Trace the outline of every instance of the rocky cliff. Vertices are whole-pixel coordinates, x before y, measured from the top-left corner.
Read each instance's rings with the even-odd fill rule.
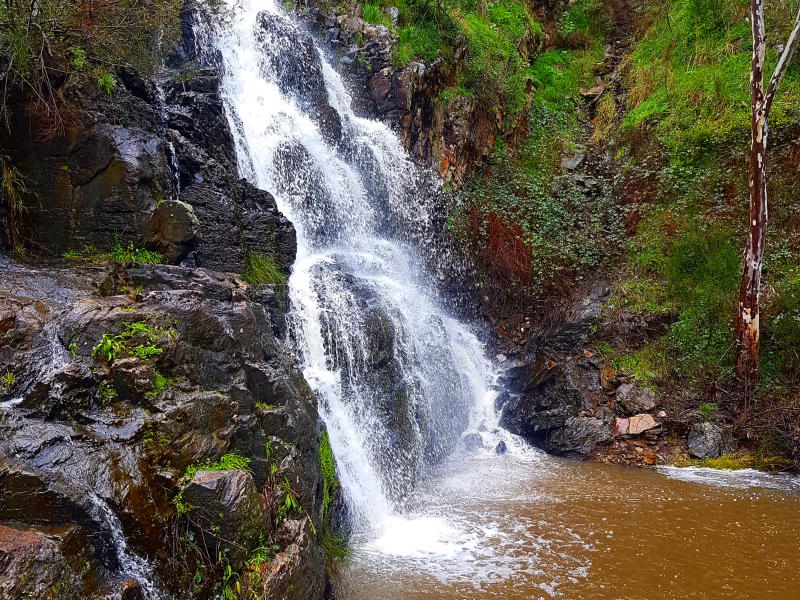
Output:
[[[0,360],[4,374],[0,397],[0,598],[203,598],[243,586],[266,598],[322,598],[326,568],[321,548],[323,480],[319,463],[320,426],[315,399],[284,344],[285,279],[296,252],[293,227],[279,212],[271,195],[239,179],[232,139],[219,97],[217,71],[196,61],[190,16],[185,14],[183,44],[155,79],[123,70],[111,95],[88,89],[75,91],[65,132],[46,137],[19,103],[2,144],[28,185],[23,226],[30,243],[26,262],[0,256]],[[280,275],[268,283],[246,275],[252,257],[270,262]],[[160,266],[136,264],[143,249],[162,254]],[[123,255],[106,252],[114,244]]]

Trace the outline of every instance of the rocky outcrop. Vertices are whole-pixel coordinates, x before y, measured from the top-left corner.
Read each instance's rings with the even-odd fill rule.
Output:
[[[502,106],[495,106],[468,95],[441,93],[456,86],[463,67],[465,46],[457,46],[448,60],[440,58],[427,62],[413,61],[404,66],[397,66],[393,58],[398,37],[387,25],[366,23],[361,17],[361,6],[357,4],[321,6],[314,2],[305,2],[310,23],[335,50],[341,70],[357,92],[352,97],[356,112],[381,120],[394,129],[411,155],[440,174],[444,180],[458,188],[483,165],[501,133],[506,116]],[[531,48],[539,42],[531,39]]]
[[[82,598],[91,585],[89,556],[85,549],[87,542],[76,526],[66,526],[36,529],[32,528],[9,527],[0,525],[0,598],[35,598],[43,600],[59,600],[63,598]]]
[[[295,230],[277,208],[272,196],[239,178],[233,141],[219,95],[217,71],[194,64],[193,40],[190,35],[155,81],[123,69],[110,96],[91,90],[72,90],[77,115],[59,135],[44,138],[20,107],[11,106],[12,126],[1,141],[34,192],[26,201],[25,232],[42,263],[22,265],[0,254],[0,431],[0,598],[49,597],[52,589],[62,597],[140,599],[152,585],[171,597],[185,597],[185,579],[204,574],[191,597],[206,598],[218,592],[219,556],[191,540],[224,538],[231,567],[238,570],[250,551],[267,539],[282,580],[303,582],[304,598],[321,598],[324,585],[324,561],[312,523],[321,523],[321,485],[318,455],[320,428],[315,399],[284,343],[285,285],[252,287],[239,277],[251,252],[268,256],[287,273],[295,256]],[[167,264],[147,267],[101,260],[86,264],[51,259],[53,255],[90,246],[106,250],[116,240],[122,245],[159,251]],[[187,467],[212,464],[231,451],[247,459],[249,472],[207,472],[184,491],[199,509],[183,517],[176,512]],[[275,515],[284,485],[302,508],[301,529],[280,523],[298,520],[297,514]]]
[[[188,465],[215,459],[232,449],[250,459],[253,474],[206,474],[202,487],[220,493],[219,504],[204,503],[212,515],[226,506],[248,518],[226,520],[228,539],[247,549],[257,523],[270,519],[259,492],[277,477],[291,483],[293,493],[310,516],[321,511],[317,452],[318,424],[314,398],[283,344],[276,338],[269,308],[261,302],[270,296],[253,290],[235,276],[198,269],[165,266],[131,269],[122,275],[112,267],[30,268],[5,260],[0,265],[0,317],[3,339],[0,360],[16,382],[3,392],[0,418],[0,522],[28,523],[40,527],[70,526],[87,536],[93,579],[119,586],[131,575],[120,557],[114,514],[132,553],[150,557],[167,589],[176,578],[166,575],[177,567],[165,541],[176,510],[171,501],[179,489],[179,479]],[[322,585],[325,566],[315,553],[315,563],[302,562],[303,576]],[[121,343],[111,361],[93,350],[108,337]],[[279,417],[261,419],[256,404],[276,406]],[[151,357],[141,358],[141,346],[156,347]],[[127,338],[132,323],[147,331]],[[229,499],[245,499],[246,511]]]
[[[174,70],[165,70],[156,82],[143,80],[130,72],[109,97],[92,90],[80,91],[81,113],[63,133],[43,140],[35,122],[29,122],[22,107],[13,112],[12,128],[2,139],[3,146],[31,186],[25,213],[28,237],[55,255],[89,246],[107,249],[114,241],[163,252],[167,261],[223,271],[242,272],[248,254],[255,252],[270,256],[287,271],[295,256],[294,228],[279,212],[272,196],[239,178],[234,147],[220,97],[216,70],[192,66],[187,75],[179,63]]]

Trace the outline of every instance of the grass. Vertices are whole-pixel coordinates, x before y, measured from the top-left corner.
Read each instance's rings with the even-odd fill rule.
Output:
[[[429,61],[436,59],[439,55],[441,42],[439,32],[435,26],[428,24],[410,24],[398,28],[398,42],[395,48],[393,61],[398,66],[405,66],[413,60],[418,59]]]
[[[244,268],[241,275],[244,280],[253,286],[274,285],[282,285],[286,283],[286,276],[275,263],[274,258],[255,252],[251,252],[246,259]]]
[[[161,264],[164,258],[162,254],[142,248],[136,248],[132,242],[125,247],[116,235],[114,241],[109,251],[102,251],[93,246],[88,245],[79,250],[74,249],[66,251],[62,255],[64,259],[97,264],[109,260],[124,264]]]
[[[362,17],[365,22],[371,24],[381,24],[391,28],[392,22],[384,13],[382,7],[378,4],[368,4],[370,3],[362,5]]]

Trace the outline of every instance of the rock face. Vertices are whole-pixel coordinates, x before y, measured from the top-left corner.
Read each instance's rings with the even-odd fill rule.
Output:
[[[189,35],[155,82],[123,69],[110,97],[93,90],[74,90],[77,114],[63,133],[44,141],[21,107],[11,105],[12,129],[0,140],[36,193],[26,204],[25,224],[32,239],[51,256],[90,245],[106,250],[114,241],[161,252],[168,264],[151,267],[54,261],[25,266],[0,254],[0,372],[11,380],[0,388],[0,598],[57,597],[140,599],[143,585],[155,584],[171,596],[185,595],[184,570],[199,568],[207,575],[192,597],[212,597],[217,556],[182,542],[195,523],[212,522],[231,547],[230,562],[235,570],[264,534],[275,542],[282,581],[303,582],[303,595],[288,583],[296,598],[321,599],[326,573],[315,530],[305,522],[321,523],[321,489],[318,453],[320,426],[314,397],[284,343],[285,290],[281,285],[254,289],[239,277],[251,252],[269,256],[287,273],[295,257],[295,232],[270,195],[238,177],[235,150],[218,89],[217,71],[195,66],[193,40]],[[216,461],[232,450],[249,460],[251,472],[200,473],[185,492],[198,512],[177,518],[174,502],[188,466]],[[285,481],[306,516],[301,527],[276,529],[275,498]],[[129,562],[144,556],[154,571],[145,578]]]
[[[80,546],[86,543],[85,538],[78,539],[79,535],[76,527],[53,528],[49,531],[43,530],[13,528],[0,525],[0,598],[35,598],[45,600],[55,600],[84,597],[85,590],[90,587],[88,563],[81,564],[81,559],[86,560],[86,555],[81,556]]]
[[[261,505],[261,492],[277,477],[290,482],[295,496],[309,515],[319,516],[318,420],[314,398],[279,338],[263,293],[256,293],[234,275],[172,266],[132,268],[122,273],[113,267],[30,268],[3,259],[0,265],[0,320],[4,343],[0,349],[0,361],[15,377],[15,384],[2,393],[0,408],[0,522],[30,523],[39,527],[73,526],[86,538],[93,581],[114,583],[128,575],[117,559],[118,541],[109,512],[116,515],[132,552],[150,557],[165,588],[177,583],[174,573],[186,565],[162,543],[176,510],[171,501],[179,489],[179,478],[188,465],[217,458],[232,449],[250,459],[253,476],[239,472],[205,474],[187,491],[211,517],[227,510],[231,517],[223,522],[228,537],[247,549],[254,531],[269,534],[270,513]],[[160,332],[152,343],[162,351],[147,360],[129,355],[144,338],[133,338],[110,363],[92,351],[104,337],[127,332],[132,322]],[[302,562],[303,576],[320,587],[324,579],[324,562],[313,552],[314,563]],[[275,407],[269,419],[260,416],[256,403]],[[138,294],[120,293],[120,287],[141,289]]]
[[[466,46],[457,47],[447,62],[441,58],[425,63],[414,61],[403,67],[396,66],[393,59],[398,36],[384,25],[366,23],[361,17],[359,4],[331,5],[310,1],[304,3],[309,20],[323,38],[335,48],[340,67],[355,90],[365,90],[353,96],[354,109],[358,112],[382,120],[397,132],[408,151],[422,163],[438,171],[445,181],[459,187],[480,167],[491,152],[506,117],[501,106],[492,106],[473,97],[455,94],[445,100],[440,93],[450,87],[456,87],[465,56]],[[525,42],[523,50],[533,52],[541,40],[532,39]]]
[[[123,244],[161,251],[169,262],[180,262],[222,271],[242,272],[247,256],[254,252],[271,256],[287,273],[295,255],[295,234],[292,225],[278,212],[273,196],[239,178],[233,144],[218,88],[217,71],[193,67],[190,76],[177,78],[179,70],[163,72],[158,83],[161,93],[155,93],[156,83],[122,77],[122,85],[109,98],[89,89],[82,92],[83,117],[63,134],[43,142],[37,137],[36,124],[28,122],[22,108],[15,112],[11,131],[0,141],[31,184],[33,195],[26,203],[26,218],[31,237],[56,255],[88,245],[106,249],[117,239]],[[142,93],[143,86],[152,93]]]
[[[735,448],[732,438],[728,435],[718,426],[708,421],[704,421],[693,425],[689,433],[688,440],[689,453],[698,458],[715,458],[727,453],[733,452]]]
[[[258,492],[251,476],[248,472],[240,470],[230,471],[198,471],[183,492],[183,499],[192,509],[193,517],[202,519],[209,524],[217,541],[216,552],[226,549],[233,555],[244,553],[240,558],[246,558],[246,548],[257,542],[260,534],[266,534],[269,530],[263,498]]]
[[[597,446],[611,439],[611,428],[609,419],[589,416],[590,410],[604,402],[606,397],[600,385],[597,367],[588,361],[567,361],[560,363],[550,360],[541,359],[527,364],[523,363],[509,369],[504,378],[507,392],[499,398],[501,413],[500,425],[552,453],[584,457],[591,453]]]

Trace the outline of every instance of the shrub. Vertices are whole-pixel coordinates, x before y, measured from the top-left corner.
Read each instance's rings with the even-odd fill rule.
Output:
[[[64,90],[68,85],[93,82],[109,94],[115,81],[108,69],[126,65],[147,73],[155,72],[161,63],[162,53],[171,49],[171,44],[179,36],[179,13],[182,3],[178,0],[34,0],[30,2],[15,0],[0,0],[0,58],[6,67],[10,84],[26,92],[41,126],[53,135],[63,128],[61,109],[64,102]]]

